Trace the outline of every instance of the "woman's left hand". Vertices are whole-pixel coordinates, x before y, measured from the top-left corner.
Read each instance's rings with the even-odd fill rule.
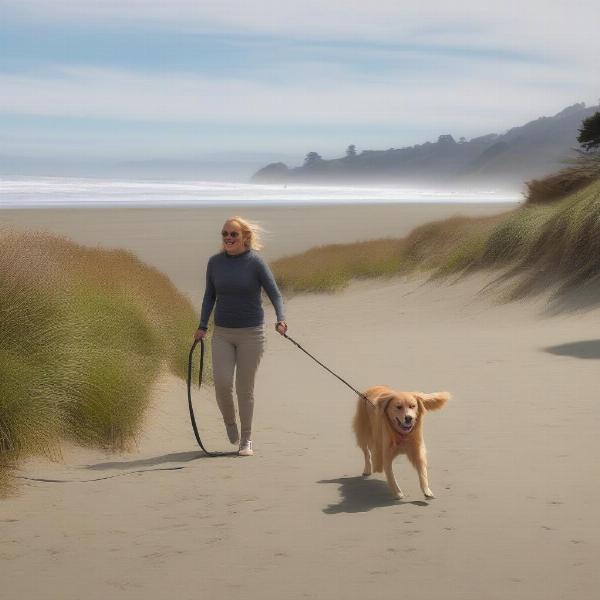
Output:
[[[280,321],[276,323],[275,327],[276,331],[282,335],[284,335],[287,331],[288,327],[286,322],[284,321]]]

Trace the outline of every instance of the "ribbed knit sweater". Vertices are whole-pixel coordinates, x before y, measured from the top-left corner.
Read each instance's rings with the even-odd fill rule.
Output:
[[[258,254],[251,249],[241,254],[230,255],[223,251],[211,257],[208,261],[206,275],[206,286],[203,300],[199,327],[207,329],[210,315],[216,302],[214,323],[218,326],[231,328],[254,327],[264,324],[264,313],[261,300],[261,289],[264,289],[275,309],[278,321],[284,321],[283,300],[273,276],[268,266]]]

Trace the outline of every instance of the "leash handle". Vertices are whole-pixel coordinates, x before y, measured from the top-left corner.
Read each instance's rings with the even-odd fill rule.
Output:
[[[192,402],[192,370],[193,356],[196,346],[200,343],[201,348],[199,366],[199,375],[198,384],[200,388],[202,384],[204,361],[204,354],[205,348],[204,339],[194,340],[194,341],[190,349],[188,360],[187,385],[187,393],[190,418],[196,440],[199,446],[207,456],[213,457],[226,456],[232,456],[237,454],[237,452],[212,452],[206,449],[201,439],[195,417]]]
[[[202,380],[204,357],[204,342],[201,338],[200,340],[194,340],[189,353],[188,360],[187,387],[188,405],[191,423],[196,440],[201,449],[209,456],[214,456],[214,453],[208,451],[204,446],[201,440],[194,413],[192,403],[191,389],[193,355],[196,347],[200,342],[201,349],[200,356],[199,375],[199,379],[198,383],[200,388]]]
[[[325,365],[310,353],[304,348],[295,340],[284,332],[283,336],[291,342],[302,351],[326,370],[333,375],[359,396],[369,403],[371,406],[375,406],[371,400],[364,394],[360,392],[356,389],[340,376],[333,371]]]

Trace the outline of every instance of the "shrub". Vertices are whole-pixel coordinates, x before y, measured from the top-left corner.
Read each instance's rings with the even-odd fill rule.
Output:
[[[600,147],[600,111],[583,120],[582,127],[579,131],[579,134],[577,140],[586,150],[590,151]]]

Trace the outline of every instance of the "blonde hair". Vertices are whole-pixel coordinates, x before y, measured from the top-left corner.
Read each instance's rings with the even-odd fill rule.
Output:
[[[235,222],[241,227],[243,241],[246,248],[258,251],[263,248],[262,239],[262,235],[265,231],[258,223],[250,222],[238,216],[234,216],[227,219],[225,223]]]

